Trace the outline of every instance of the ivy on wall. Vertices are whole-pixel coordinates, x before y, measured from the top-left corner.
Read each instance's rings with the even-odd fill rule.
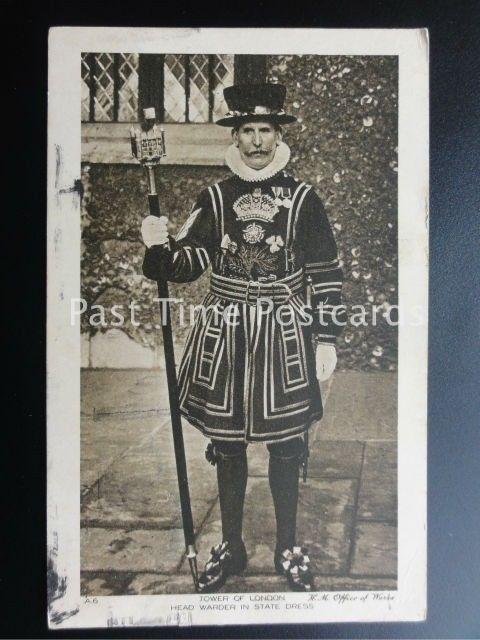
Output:
[[[144,247],[141,241],[140,228],[143,217],[148,214],[146,195],[148,190],[144,168],[137,166],[93,164],[83,166],[83,180],[87,187],[82,210],[82,226],[83,249],[81,275],[82,283],[82,297],[86,300],[89,312],[82,315],[82,330],[92,335],[98,331],[104,331],[111,327],[96,326],[95,309],[92,314],[92,305],[101,304],[109,309],[114,305],[123,305],[124,315],[128,321],[121,327],[130,337],[145,346],[153,347],[157,340],[161,340],[161,333],[155,326],[158,321],[158,305],[152,300],[157,295],[156,284],[146,279],[142,274]],[[157,171],[157,184],[162,208],[172,221],[173,231],[181,226],[199,193],[207,185],[222,179],[228,175],[226,168],[179,166],[160,166]],[[186,304],[199,304],[207,291],[208,278],[205,274],[194,286],[187,284],[170,284],[170,295],[184,300]],[[181,342],[185,341],[189,328],[189,317],[187,313],[183,327],[179,322],[178,307],[174,305],[172,316],[175,326],[175,341]],[[131,301],[135,302],[135,323],[130,322],[131,313],[128,306]],[[110,316],[107,321],[116,320]]]
[[[287,85],[286,109],[298,118],[297,122],[285,128],[285,140],[292,149],[290,172],[314,186],[324,204],[338,244],[345,276],[344,301],[350,311],[350,322],[358,323],[362,318],[353,305],[364,305],[368,312],[374,304],[382,307],[376,326],[371,326],[371,316],[367,318],[368,326],[347,326],[338,344],[340,362],[346,368],[394,370],[397,362],[397,330],[381,317],[382,312],[391,313],[391,319],[396,320],[390,308],[397,304],[397,166],[398,70],[396,57],[360,56],[272,56],[269,65],[270,80]]]

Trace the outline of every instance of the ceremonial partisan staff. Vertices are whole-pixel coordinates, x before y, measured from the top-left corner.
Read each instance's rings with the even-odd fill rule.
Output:
[[[158,289],[159,307],[162,330],[171,420],[182,517],[186,551],[195,588],[198,591],[198,574],[197,567],[194,530],[186,464],[184,444],[179,404],[177,380],[170,314],[168,284],[166,279],[162,278],[157,281]],[[137,130],[132,127],[130,134],[132,155],[147,169],[149,185],[148,201],[150,214],[159,217],[160,213],[159,199],[156,189],[154,168],[161,163],[161,158],[166,156],[165,137],[164,130],[157,127],[155,120],[155,108],[148,108],[144,109],[145,131]]]

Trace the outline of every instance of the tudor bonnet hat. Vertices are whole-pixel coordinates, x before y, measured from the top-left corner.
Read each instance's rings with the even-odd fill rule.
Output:
[[[241,84],[233,85],[224,89],[224,95],[229,111],[215,123],[221,126],[236,127],[247,121],[269,121],[278,124],[286,124],[296,121],[295,116],[286,114],[284,110],[284,104],[286,89],[284,85],[271,83],[262,83],[260,84]]]

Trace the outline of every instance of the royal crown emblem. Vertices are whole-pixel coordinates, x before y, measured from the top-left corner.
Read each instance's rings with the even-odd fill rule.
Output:
[[[272,197],[262,193],[260,188],[256,188],[252,193],[244,194],[237,199],[233,205],[233,208],[237,216],[237,219],[244,222],[252,220],[258,220],[270,223],[279,210]]]

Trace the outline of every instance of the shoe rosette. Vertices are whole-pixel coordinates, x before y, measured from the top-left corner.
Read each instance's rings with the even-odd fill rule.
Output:
[[[215,447],[213,443],[209,443],[205,451],[205,457],[208,463],[209,462],[212,466],[216,465],[218,461],[216,452]]]
[[[210,556],[205,566],[204,570],[201,574],[198,581],[198,591],[205,592],[218,589],[225,583],[226,578],[229,574],[228,570],[232,560],[232,555],[230,551],[228,541],[224,541],[211,548]]]
[[[307,548],[303,546],[294,546],[293,550],[285,549],[280,556],[280,563],[283,569],[283,572],[287,579],[291,588],[296,591],[311,591],[314,586],[313,576],[310,569],[310,561]]]

